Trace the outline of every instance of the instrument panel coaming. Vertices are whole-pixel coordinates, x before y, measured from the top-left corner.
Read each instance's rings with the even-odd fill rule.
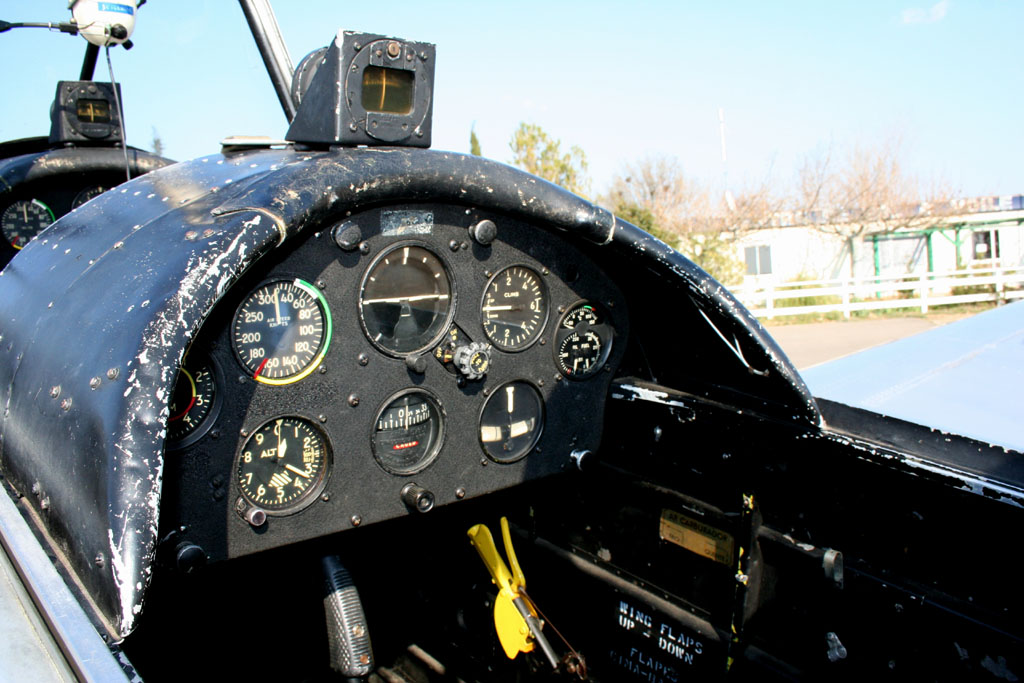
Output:
[[[167,444],[161,528],[175,530],[167,538],[198,544],[212,560],[237,556],[414,513],[403,500],[402,490],[411,483],[430,492],[438,506],[472,498],[574,467],[571,453],[598,449],[608,388],[627,344],[628,318],[623,294],[595,262],[555,231],[542,229],[508,216],[448,205],[397,205],[358,212],[336,222],[324,222],[319,233],[307,228],[294,245],[264,259],[229,291],[207,319],[188,352],[184,368],[207,366],[199,378],[181,379],[173,403],[184,403],[180,386],[214,385],[213,395],[186,437],[170,437]],[[329,335],[292,376],[302,379],[259,378],[240,342],[238,313],[259,295],[278,316],[286,284],[297,283],[305,300],[322,294],[322,304],[316,305]],[[442,285],[432,303],[448,298],[423,325],[425,336],[415,343],[388,343],[369,310],[390,297],[370,277],[401,278],[403,273],[380,268],[385,259],[408,259],[409,254],[431,261],[412,276],[448,277],[449,292]],[[270,452],[283,480],[310,491],[295,492],[285,484],[282,508],[264,507],[251,480],[262,475],[242,460],[247,452],[255,462],[279,445],[282,426],[295,429],[296,445],[324,438],[320,454],[303,454],[306,461],[323,461],[324,473],[320,481],[319,465],[304,467],[294,447],[287,459]],[[404,467],[380,456],[380,430],[416,421],[440,424],[428,437],[438,444],[423,460]],[[529,294],[537,310],[517,313],[518,334],[491,317],[507,310],[495,297]],[[493,242],[472,239],[469,228],[489,219],[498,228]],[[267,511],[266,522],[253,524],[252,511]],[[174,436],[174,419],[185,413],[173,405],[169,431]],[[524,410],[533,417],[513,420]]]

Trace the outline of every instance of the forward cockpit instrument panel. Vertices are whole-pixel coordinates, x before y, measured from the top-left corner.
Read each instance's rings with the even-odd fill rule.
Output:
[[[625,346],[628,324],[623,295],[581,249],[539,227],[505,217],[447,205],[411,205],[364,210],[304,232],[242,279],[216,307],[193,342],[179,375],[168,424],[167,473],[163,512],[172,528],[181,528],[213,558],[235,556],[451,504],[571,468],[583,453],[598,448],[607,389]]]

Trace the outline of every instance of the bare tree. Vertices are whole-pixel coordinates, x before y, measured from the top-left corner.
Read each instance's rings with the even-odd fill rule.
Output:
[[[953,211],[952,194],[947,188],[933,187],[927,198],[923,194],[917,179],[905,172],[900,162],[902,151],[899,139],[890,139],[876,146],[857,145],[837,164],[832,150],[821,156],[806,159],[799,175],[794,222],[812,224],[822,231],[840,236],[847,242],[851,276],[855,261],[855,245],[859,238],[871,233],[888,233],[898,230],[918,230],[936,225]]]

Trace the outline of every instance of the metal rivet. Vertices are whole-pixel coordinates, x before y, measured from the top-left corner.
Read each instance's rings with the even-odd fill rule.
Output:
[[[215,231],[212,229],[208,228],[203,231],[203,236],[204,238],[208,238],[214,235]]]
[[[193,241],[197,239],[198,235],[197,231],[187,231],[183,237],[188,241]]]
[[[65,411],[69,411],[72,405],[72,400],[69,396],[61,401],[61,408]]]
[[[457,487],[455,494],[457,499],[461,499],[465,498],[466,492],[465,488],[461,487],[459,487],[458,489]]]
[[[121,249],[124,245],[123,241],[117,241],[113,246],[114,249]]]
[[[108,379],[112,380],[116,379],[119,375],[119,368],[109,368],[106,374]]]
[[[350,522],[352,526],[357,527],[361,524],[361,517],[358,515],[352,515],[350,519]]]
[[[57,386],[52,387],[50,391],[50,396],[53,398],[58,398],[61,392],[61,388],[58,384]]]
[[[96,389],[100,386],[101,382],[101,378],[97,376],[90,379],[89,385],[91,389]]]

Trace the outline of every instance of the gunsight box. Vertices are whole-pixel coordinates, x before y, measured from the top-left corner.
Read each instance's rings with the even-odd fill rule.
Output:
[[[340,31],[331,45],[311,53],[298,65],[293,80],[292,95],[299,108],[286,136],[287,140],[313,146],[348,145],[429,147],[431,143],[431,123],[433,98],[435,45],[352,31]]]

